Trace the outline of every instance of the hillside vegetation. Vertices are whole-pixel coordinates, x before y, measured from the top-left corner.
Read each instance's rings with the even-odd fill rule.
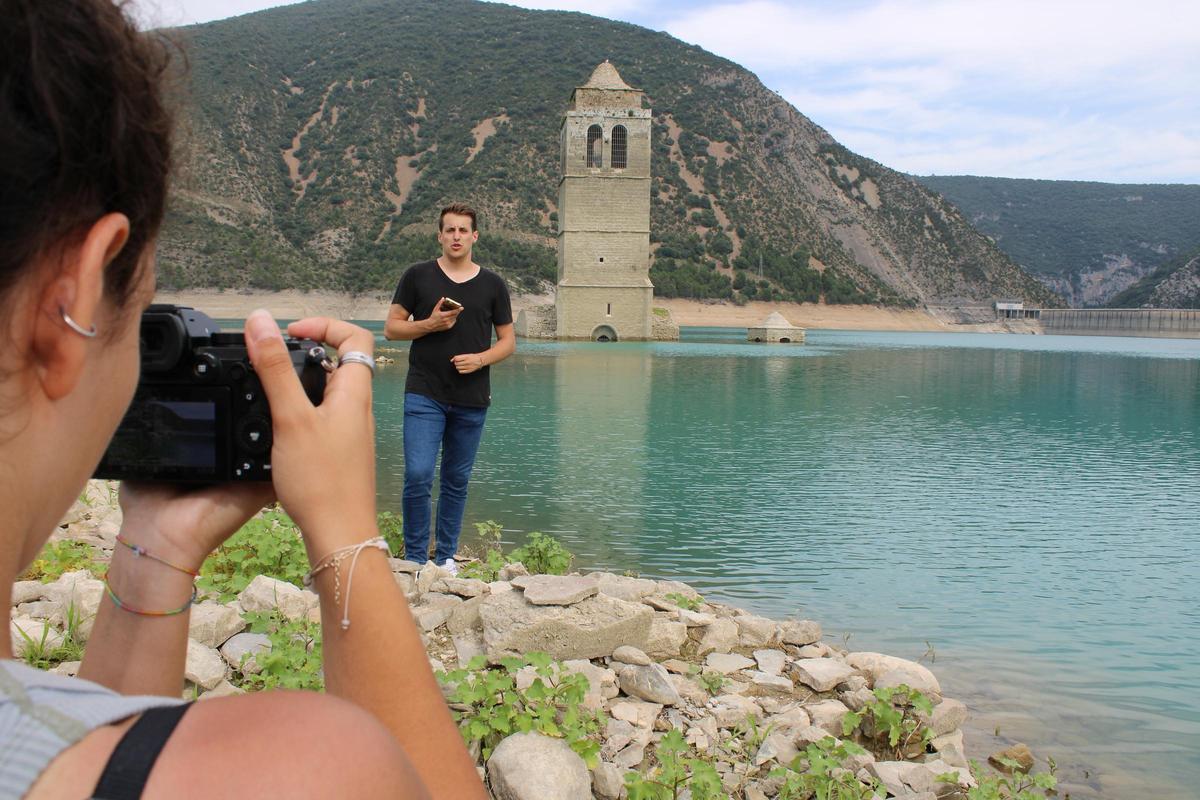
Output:
[[[555,282],[559,125],[571,93],[603,59],[611,59],[628,83],[644,90],[653,111],[652,278],[663,296],[898,304],[976,304],[1004,296],[1051,304],[1056,299],[967,223],[952,205],[904,175],[850,152],[736,64],[647,29],[576,13],[532,11],[468,0],[316,0],[183,30],[190,57],[190,115],[183,156],[187,165],[160,248],[161,282],[172,289],[195,286],[332,288],[353,291],[391,288],[402,266],[437,253],[433,237],[437,209],[450,200],[465,199],[483,211],[479,260],[499,268],[517,289],[546,289]]]
[[[1116,308],[1150,307],[1155,308],[1200,308],[1200,247],[1190,252],[1172,259],[1135,284],[1111,299],[1107,305]]]
[[[990,236],[1001,249],[1075,306],[1103,305],[1123,290],[1200,244],[1200,185],[1113,184],[1090,182],[1033,180],[964,176],[930,176],[917,179],[955,204],[979,230]]]

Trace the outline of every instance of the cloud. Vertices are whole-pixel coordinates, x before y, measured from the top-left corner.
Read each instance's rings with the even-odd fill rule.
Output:
[[[1147,0],[1138,3],[1012,0],[879,0],[835,4],[750,0],[684,8],[665,24],[671,34],[743,64],[849,147],[893,167],[914,172],[951,172],[1088,179],[1200,181],[1200,135],[1193,84],[1200,71],[1200,4]]]

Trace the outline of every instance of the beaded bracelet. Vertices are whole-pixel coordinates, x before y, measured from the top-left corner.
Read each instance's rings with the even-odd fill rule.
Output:
[[[144,557],[158,562],[173,569],[195,577],[199,577],[199,571],[180,566],[173,563],[151,553],[141,546],[133,544],[124,539],[119,533],[116,538],[116,542],[126,547],[133,552],[135,557]]]
[[[343,608],[342,629],[346,630],[350,627],[349,612],[350,596],[354,570],[359,556],[364,549],[375,548],[390,556],[390,548],[382,536],[376,536],[363,542],[338,549],[322,558],[303,578],[303,583],[306,588],[311,587],[315,576],[326,569],[332,568],[334,575],[334,600],[335,606],[340,600],[340,563],[348,558],[352,558],[348,574],[346,600]]]
[[[107,574],[105,574],[103,581],[108,596],[117,608],[127,612],[141,616],[156,617],[174,616],[182,613],[191,607],[198,598],[198,589],[194,584],[192,594],[185,604],[178,608],[169,610],[159,611],[138,609],[122,601],[115,593],[109,583]]]

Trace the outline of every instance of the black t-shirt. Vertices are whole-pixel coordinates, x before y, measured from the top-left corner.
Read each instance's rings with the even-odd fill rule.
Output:
[[[429,318],[439,298],[448,297],[461,303],[464,307],[452,329],[427,334],[413,341],[410,351],[406,391],[424,395],[441,402],[465,406],[486,407],[490,404],[490,366],[469,374],[459,374],[450,359],[456,355],[483,352],[491,346],[494,326],[511,324],[513,320],[507,287],[500,275],[481,267],[476,276],[462,283],[456,283],[447,277],[435,260],[413,264],[402,275],[392,301],[410,312],[416,321]]]

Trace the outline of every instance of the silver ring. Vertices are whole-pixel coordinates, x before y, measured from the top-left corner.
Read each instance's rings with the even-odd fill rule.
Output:
[[[78,334],[86,338],[95,338],[97,335],[97,330],[93,324],[89,329],[85,329],[69,315],[64,307],[60,305],[60,314],[65,324],[72,330]]]
[[[339,366],[349,363],[353,363],[360,364],[367,367],[373,375],[375,371],[375,363],[372,357],[366,353],[359,351],[349,351],[339,356]]]

